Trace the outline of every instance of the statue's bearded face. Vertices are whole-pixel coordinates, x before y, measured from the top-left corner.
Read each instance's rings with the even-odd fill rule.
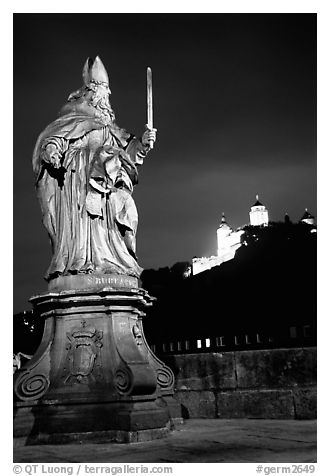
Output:
[[[108,86],[98,85],[92,97],[92,103],[94,107],[97,107],[101,109],[105,109],[110,110],[111,108],[109,97],[109,90]]]
[[[98,89],[101,95],[105,95],[109,96],[109,93],[110,91],[108,86],[104,84],[99,84],[98,87]]]
[[[84,86],[78,90],[70,94],[68,100],[69,104],[71,102],[87,103],[100,111],[104,115],[108,116],[111,121],[115,121],[115,115],[110,103],[110,89],[106,83],[98,83],[92,82],[89,84]]]

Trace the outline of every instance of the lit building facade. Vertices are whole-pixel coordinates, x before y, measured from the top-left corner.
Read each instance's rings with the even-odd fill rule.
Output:
[[[253,226],[268,226],[269,220],[268,211],[266,207],[259,201],[259,198],[257,194],[256,196],[256,200],[255,204],[251,207],[251,209],[249,213],[250,219],[250,225]]]
[[[234,258],[236,251],[241,245],[241,236],[244,232],[243,230],[233,231],[226,221],[225,215],[222,213],[222,218],[219,226],[217,230],[217,255],[215,256],[198,258],[193,258],[192,263],[192,274],[195,275],[219,265]]]
[[[227,224],[226,219],[223,212],[221,222],[217,230],[217,256],[224,258],[224,261],[226,261],[233,258],[237,249],[241,246],[241,235],[245,232],[242,230],[233,231],[231,227]]]

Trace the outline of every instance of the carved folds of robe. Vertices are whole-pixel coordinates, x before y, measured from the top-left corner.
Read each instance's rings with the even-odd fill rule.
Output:
[[[147,152],[140,140],[118,127],[114,122],[107,120],[91,111],[79,111],[72,109],[61,116],[46,128],[39,137],[33,154],[33,165],[36,176],[36,188],[42,211],[43,221],[51,240],[53,256],[45,278],[49,280],[57,276],[75,273],[118,273],[138,277],[142,270],[125,243],[125,232],[135,237],[138,219],[136,207],[131,195],[134,186],[137,182],[136,165],[141,165]],[[45,156],[48,145],[60,158],[60,168],[54,168]],[[108,151],[109,161],[100,159],[101,150]]]

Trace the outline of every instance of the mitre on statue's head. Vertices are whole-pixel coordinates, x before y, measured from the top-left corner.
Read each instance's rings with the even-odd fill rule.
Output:
[[[109,80],[107,72],[100,58],[97,55],[94,61],[90,58],[87,59],[84,66],[82,75],[84,83],[87,87],[91,83],[97,84],[109,87]]]

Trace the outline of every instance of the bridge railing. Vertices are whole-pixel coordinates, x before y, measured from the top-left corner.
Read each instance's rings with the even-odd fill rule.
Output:
[[[214,352],[226,352],[238,350],[268,349],[285,347],[308,347],[316,345],[316,332],[311,325],[301,325],[299,326],[291,326],[285,329],[285,332],[276,332],[270,333],[264,331],[232,334],[228,334],[213,336],[200,335],[195,336],[171,338],[165,338],[156,342],[152,342],[150,346],[153,352],[157,354],[180,354]]]

